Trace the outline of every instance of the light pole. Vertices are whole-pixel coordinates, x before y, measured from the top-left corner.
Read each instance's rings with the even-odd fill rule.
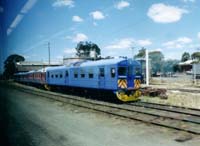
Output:
[[[48,53],[49,65],[50,67],[50,42],[48,42]]]

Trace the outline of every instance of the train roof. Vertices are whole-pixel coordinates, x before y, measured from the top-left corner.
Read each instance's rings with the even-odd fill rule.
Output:
[[[63,65],[61,66],[49,67],[44,68],[47,69],[44,71],[49,71],[57,69],[56,70],[62,69],[66,69],[67,67]]]
[[[65,66],[64,64],[64,66],[48,67],[47,66],[46,71],[57,70],[64,69],[72,67],[82,67],[91,66],[95,66],[108,65],[117,64],[124,61],[127,61],[127,59],[123,58],[117,58],[113,59],[108,59],[93,61],[83,60],[85,61],[79,61],[74,63],[69,66]]]
[[[112,65],[117,64],[126,63],[126,61],[130,62],[128,63],[134,65],[139,65],[140,63],[138,61],[130,59],[122,58],[115,58],[113,59],[106,59],[94,61],[87,61],[89,60],[84,61],[76,62],[72,64],[70,65],[72,66],[64,66],[66,65],[51,67],[46,67],[39,70],[34,70],[27,72],[22,72],[14,74],[16,75],[23,75],[35,72],[35,73],[38,72],[43,72],[55,70],[59,70],[66,69],[72,67],[84,67],[95,66]]]
[[[45,72],[46,72],[46,68],[44,68],[37,70],[33,70],[26,72],[20,72],[13,74],[16,75],[24,75],[32,73],[36,73],[40,72],[38,73]]]
[[[81,67],[88,66],[95,66],[108,65],[119,64],[125,61],[131,61],[130,65],[131,64],[139,64],[139,62],[131,59],[120,58],[116,58],[114,59],[107,59],[95,61],[90,61],[84,62],[80,64]]]
[[[27,72],[20,72],[13,74],[16,75],[25,75],[33,72],[35,71],[29,71]]]

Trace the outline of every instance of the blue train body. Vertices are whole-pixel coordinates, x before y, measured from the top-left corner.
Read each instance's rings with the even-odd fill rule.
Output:
[[[28,82],[45,85],[46,88],[53,86],[72,87],[77,88],[75,87],[89,89],[105,90],[110,91],[117,95],[118,99],[122,101],[130,101],[137,100],[140,95],[140,91],[139,90],[142,77],[141,74],[141,67],[140,63],[131,59],[118,58],[116,59],[110,59],[94,61],[89,61],[77,62],[69,66],[48,67],[43,70],[37,71],[33,71],[25,73],[21,73],[15,74],[16,80],[23,82]]]

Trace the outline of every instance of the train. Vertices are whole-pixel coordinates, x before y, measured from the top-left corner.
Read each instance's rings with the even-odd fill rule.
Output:
[[[18,82],[32,84],[43,86],[48,90],[50,90],[54,87],[61,87],[66,89],[71,88],[77,89],[81,89],[80,92],[87,90],[92,90],[97,91],[102,94],[104,91],[112,93],[117,100],[124,102],[134,101],[138,100],[141,94],[140,90],[142,77],[141,70],[142,72],[141,64],[137,61],[132,59],[124,58],[114,58],[112,59],[105,59],[94,61],[89,60],[79,61],[71,64],[67,66],[65,65],[53,67],[46,67],[36,71],[21,72],[14,74],[14,80]]]

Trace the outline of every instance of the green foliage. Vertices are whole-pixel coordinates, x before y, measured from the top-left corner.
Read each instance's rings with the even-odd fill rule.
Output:
[[[149,57],[151,64],[153,74],[154,73],[161,72],[162,70],[163,65],[164,61],[163,63],[164,59],[164,55],[159,51],[153,51],[155,52],[151,52],[149,53]]]
[[[79,57],[84,58],[88,58],[92,57],[90,56],[92,51],[97,52],[93,55],[95,55],[94,57],[96,58],[101,54],[100,49],[101,48],[97,47],[99,46],[91,42],[80,42],[76,45],[78,46],[75,48],[77,52],[76,55]]]
[[[178,63],[181,61],[175,60],[166,60],[165,62],[164,60],[163,66],[163,70],[165,73],[170,72],[176,72],[180,70],[180,66],[179,68]]]
[[[188,52],[184,52],[182,55],[181,61],[184,62],[190,59],[190,54]]]
[[[135,58],[144,58],[145,56],[145,51],[146,49],[144,47],[140,49],[138,54],[133,57]]]
[[[12,54],[14,55],[10,55],[4,62],[4,72],[3,74],[6,79],[12,78],[13,74],[17,72],[16,64],[17,62],[24,61],[25,59],[24,57],[16,54]]]
[[[149,52],[149,57],[151,65],[152,73],[154,73],[161,72],[162,70],[163,65],[164,61],[164,54],[163,56],[162,52],[158,51],[152,51],[154,52]],[[142,48],[140,49],[138,54],[133,57],[135,58],[145,58],[145,51],[146,49],[144,48]]]
[[[177,64],[174,64],[173,67],[173,72],[180,72],[181,71],[181,67]]]
[[[197,59],[195,60],[200,61],[200,52],[194,52],[191,56],[191,57],[193,60]]]

